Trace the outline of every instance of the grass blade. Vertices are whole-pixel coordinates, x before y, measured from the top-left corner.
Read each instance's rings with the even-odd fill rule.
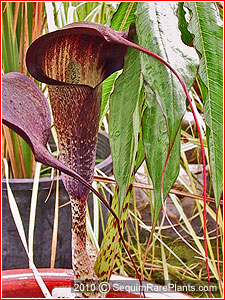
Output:
[[[52,240],[51,257],[51,268],[54,268],[56,256],[57,242],[58,229],[59,217],[59,172],[57,169],[57,174],[56,189],[55,204],[54,221],[53,229]]]
[[[13,194],[9,184],[9,178],[8,173],[9,175],[8,165],[6,159],[3,159],[5,169],[8,198],[10,207],[13,217],[15,223],[20,237],[26,252],[32,269],[35,277],[42,291],[46,298],[51,299],[52,297],[49,291],[40,275],[33,262],[32,258],[29,253],[24,229],[21,217]]]
[[[29,223],[28,238],[28,248],[30,257],[33,262],[33,249],[34,235],[35,223],[36,215],[36,211],[38,196],[39,179],[40,175],[41,166],[42,164],[37,162],[36,165],[34,178],[33,185],[31,200],[30,213]],[[30,267],[31,269],[31,265],[30,263]]]

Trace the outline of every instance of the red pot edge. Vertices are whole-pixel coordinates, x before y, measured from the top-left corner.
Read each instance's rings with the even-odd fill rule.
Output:
[[[12,270],[2,270],[2,298],[11,299],[20,298],[45,298],[38,284],[35,279],[32,269],[14,269]],[[51,294],[53,288],[58,287],[72,286],[73,282],[73,271],[70,269],[56,269],[40,268],[38,270]],[[137,295],[126,292],[110,290],[106,295],[106,298],[131,298],[140,298],[140,295]]]

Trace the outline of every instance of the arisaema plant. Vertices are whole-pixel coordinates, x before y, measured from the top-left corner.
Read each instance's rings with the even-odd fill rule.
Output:
[[[84,22],[82,23],[74,23],[54,32],[42,36],[33,42],[28,50],[26,58],[27,67],[31,75],[37,80],[47,84],[48,88],[50,101],[59,143],[59,159],[54,158],[48,151],[46,145],[50,132],[50,114],[46,99],[34,82],[24,75],[17,73],[9,73],[3,76],[3,123],[12,128],[30,144],[36,160],[61,170],[64,184],[70,198],[72,217],[72,262],[75,279],[87,281],[95,280],[99,277],[103,279],[108,270],[99,273],[99,269],[94,268],[96,253],[86,236],[85,225],[85,217],[86,201],[90,189],[110,208],[99,193],[90,186],[93,180],[96,146],[96,140],[99,123],[99,118],[101,107],[101,92],[103,80],[116,71],[123,68],[125,57],[129,47],[142,52],[161,62],[174,74],[182,88],[193,110],[186,85],[180,75],[160,56],[132,42],[133,34],[127,32],[120,32],[99,24]],[[166,194],[163,183],[165,173],[170,154],[174,148],[175,140],[180,128],[174,130],[173,123],[169,123],[173,138],[169,146],[167,157],[162,167],[161,190],[161,199],[164,200]],[[111,210],[115,222],[111,224],[116,227],[126,248],[121,233],[120,223],[116,213]],[[204,184],[206,183],[205,160],[200,130],[196,121],[199,134],[203,158],[204,176]],[[206,246],[206,261],[208,269],[207,250]],[[130,51],[127,58],[132,57]],[[206,198],[206,188],[203,194]],[[84,291],[83,296],[87,296]]]

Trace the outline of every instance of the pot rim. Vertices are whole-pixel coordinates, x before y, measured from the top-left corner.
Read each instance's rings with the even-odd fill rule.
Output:
[[[30,296],[35,296],[35,298],[40,298],[44,297],[35,279],[32,269],[14,269],[10,270],[2,270],[2,294],[3,298],[25,298],[23,295],[25,294],[27,299],[32,297]],[[73,273],[73,269],[60,269],[40,268],[38,270],[46,285],[51,294],[54,288],[71,288],[74,280]],[[115,291],[111,290],[106,294],[106,298],[139,298],[139,295],[121,291]]]
[[[6,270],[2,271],[2,290],[3,298],[7,292],[11,293],[10,287],[15,287],[15,291],[20,291],[21,286],[27,288],[26,287],[25,283],[29,281],[28,292],[31,284],[33,289],[37,289],[40,296],[40,289],[34,277],[32,269],[14,269],[10,270]],[[72,269],[48,268],[38,268],[38,270],[45,282],[51,293],[54,288],[61,287],[71,287],[74,279]],[[174,299],[187,299],[194,298],[193,296],[179,292],[174,291],[166,292],[158,292],[154,291],[145,293],[147,298],[164,299],[168,298],[169,299],[173,298]],[[106,297],[107,298],[140,298],[140,294],[134,294],[124,291],[120,291],[110,290]],[[115,275],[113,274],[110,279],[114,281],[122,280],[127,279],[130,281],[138,281],[138,279],[119,275]],[[153,285],[156,287],[162,288],[164,286],[144,281],[142,282]],[[59,279],[57,282],[57,278]]]

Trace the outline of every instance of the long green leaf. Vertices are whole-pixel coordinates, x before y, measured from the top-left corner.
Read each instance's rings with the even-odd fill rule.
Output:
[[[139,43],[144,47],[149,49],[162,57],[182,76],[185,81],[186,85],[190,87],[194,80],[197,68],[198,60],[196,52],[191,48],[183,44],[178,26],[178,20],[176,14],[177,8],[177,4],[166,2],[146,2],[144,3],[138,3],[136,14],[137,34],[138,32]],[[186,108],[186,98],[182,87],[178,80],[171,72],[171,71],[160,62],[141,53],[141,63],[143,75],[146,82],[156,94],[157,101],[161,107],[167,123],[168,133],[170,140],[170,145],[172,144],[182,117]]]
[[[114,211],[121,215],[122,224],[121,229],[126,220],[128,212],[130,197],[130,192],[129,188],[133,181],[133,175],[135,167],[137,167],[136,160],[136,154],[138,150],[139,142],[139,131],[142,105],[143,101],[143,82],[140,76],[140,71],[139,56],[138,52],[132,49],[129,49],[127,54],[123,73],[121,74],[116,83],[116,85],[110,104],[110,138],[114,169],[114,174],[120,189],[119,196],[115,194],[112,205]],[[105,234],[97,260],[95,266],[95,270],[101,280],[107,280],[109,269],[116,254],[117,254],[117,248],[118,232],[114,225],[114,220],[111,214],[108,220]],[[143,156],[141,151],[139,162],[143,162]]]
[[[123,72],[117,80],[114,91],[111,98],[110,107],[110,120],[109,124],[110,140],[113,162],[113,169],[115,178],[120,189],[120,200],[122,205],[132,174],[134,166],[132,167],[133,156],[135,155],[134,150],[134,145],[138,139],[138,131],[133,135],[134,130],[133,115],[138,102],[141,90],[140,71],[139,52],[133,49],[129,49],[126,58]]]
[[[218,206],[223,183],[223,26],[216,3],[214,2],[191,2],[186,4],[190,10],[191,8],[192,16],[188,29],[195,35],[194,44],[201,56],[199,74],[201,81],[207,89],[208,92],[204,100],[204,113],[207,126],[207,139],[209,150],[212,181],[216,202]]]
[[[165,157],[168,151],[169,147],[169,142],[166,123],[162,112],[159,105],[154,97],[154,93],[149,89],[147,87],[147,101],[148,105],[144,112],[143,121],[143,139],[146,158],[147,166],[154,185],[155,202],[154,213],[154,222],[157,222],[157,217],[161,208],[161,195],[160,197],[161,183],[162,172],[164,165],[165,161]],[[164,182],[164,198],[169,191],[172,185],[175,181],[179,173],[180,142],[179,138],[180,136],[180,129],[178,134],[169,157],[166,170]]]
[[[179,153],[180,123],[186,108],[186,98],[182,87],[175,76],[160,62],[141,53],[141,68],[148,94],[148,107],[144,117],[143,126],[143,138],[148,169],[154,185],[155,201],[155,222],[161,206],[161,180],[164,166],[168,152],[171,151],[169,160],[173,161],[173,163],[168,162],[163,187],[164,197],[175,180],[179,170]],[[136,25],[139,42],[142,46],[149,49],[164,58],[184,79],[188,87],[190,87],[195,77],[197,68],[198,58],[195,50],[183,44],[178,26],[178,19],[176,15],[177,9],[177,4],[166,2],[147,2],[143,3],[138,3],[136,13]],[[152,115],[154,110],[155,116]]]

